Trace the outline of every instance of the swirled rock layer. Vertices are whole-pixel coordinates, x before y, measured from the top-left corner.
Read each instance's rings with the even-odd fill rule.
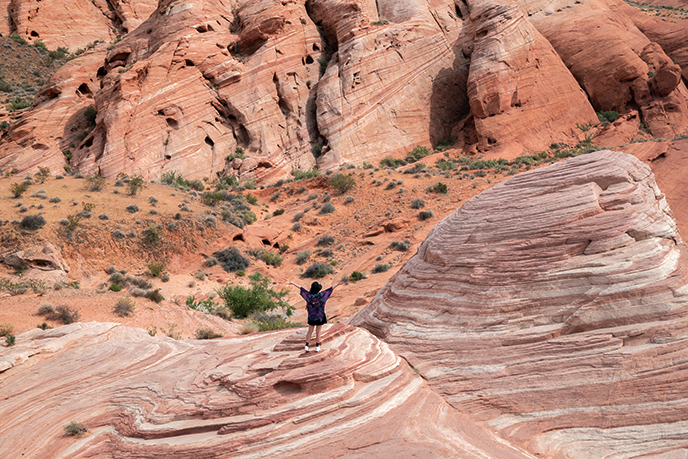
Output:
[[[426,383],[384,343],[363,330],[340,324],[325,329],[322,352],[303,353],[304,330],[256,334],[244,338],[207,341],[183,341],[149,336],[147,332],[113,323],[79,323],[46,331],[34,330],[18,336],[16,346],[0,349],[0,410],[0,456],[35,458],[143,458],[372,457],[381,458],[394,457],[531,458],[467,419],[429,389]],[[89,431],[79,438],[65,436],[63,428],[71,422],[82,423]]]
[[[412,259],[397,273],[366,308],[351,319],[351,323],[369,329],[415,366],[432,387],[458,409],[490,427],[503,438],[541,457],[627,457],[666,453],[669,458],[688,454],[688,405],[685,366],[688,359],[688,322],[687,253],[667,204],[648,166],[621,152],[601,151],[521,174],[474,197],[433,229]]]

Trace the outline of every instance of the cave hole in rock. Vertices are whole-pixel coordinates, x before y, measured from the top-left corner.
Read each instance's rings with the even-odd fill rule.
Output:
[[[38,33],[35,31],[31,31],[30,35],[33,37],[38,37],[36,38],[40,37]]]
[[[186,59],[185,61],[185,65],[188,67],[194,67],[195,65],[192,60]]]
[[[120,61],[126,62],[130,54],[131,53],[125,52],[119,52],[110,58],[109,62]]]
[[[129,28],[123,27],[122,28],[122,35],[127,34],[129,32],[128,29]]]
[[[207,25],[207,30],[211,32],[214,32],[214,30],[212,26],[211,25]]]
[[[164,155],[165,159],[167,160],[171,160],[171,155],[166,155],[168,154]]]
[[[309,55],[307,56],[306,57],[305,62],[308,66],[309,65],[314,63],[314,59]]]
[[[489,145],[493,145],[497,143],[497,140],[493,138],[488,138],[487,140]]]
[[[78,91],[82,94],[90,94],[92,93],[90,89],[86,83],[82,83],[78,88]]]
[[[85,142],[84,147],[90,148],[93,144],[93,137],[91,137]]]
[[[320,47],[316,44],[314,43],[312,46],[312,50],[315,51],[320,51]]]
[[[210,145],[208,146],[214,147],[215,144],[213,140],[208,136],[206,136],[204,140],[206,144]]]
[[[179,124],[178,121],[172,118],[166,118],[166,121],[169,127],[176,129],[177,129]],[[206,143],[208,143],[207,140],[209,138],[206,138]]]
[[[245,242],[245,240],[243,234],[239,234],[235,236],[234,236],[232,240],[234,241],[238,241]]]
[[[292,382],[288,381],[280,381],[273,386],[276,392],[277,392],[281,395],[285,396],[298,394],[302,392],[302,387],[297,383]]]
[[[97,72],[97,77],[104,77],[107,73],[105,67],[100,67]]]
[[[270,246],[272,245],[270,241],[267,239],[262,239],[262,244],[266,246]]]
[[[279,251],[280,247],[279,243],[275,243],[274,245],[273,243],[273,248],[278,249]]]

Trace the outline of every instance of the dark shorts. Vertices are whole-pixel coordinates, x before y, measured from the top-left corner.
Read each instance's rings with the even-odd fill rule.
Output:
[[[327,323],[327,319],[326,316],[323,316],[322,320],[311,320],[309,317],[308,324],[308,325],[313,326],[323,325]]]

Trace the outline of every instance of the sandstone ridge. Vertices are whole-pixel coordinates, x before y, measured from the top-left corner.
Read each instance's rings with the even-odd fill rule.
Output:
[[[19,335],[15,347],[0,349],[0,372],[4,372],[0,427],[4,433],[0,451],[4,457],[54,458],[117,457],[159,458],[310,457],[324,450],[327,457],[429,457],[504,458],[533,457],[498,441],[494,435],[479,428],[436,395],[408,365],[368,332],[341,324],[325,327],[322,352],[303,353],[304,330],[265,333],[243,338],[207,341],[179,341],[149,336],[145,331],[110,323],[86,323],[78,323],[51,330],[35,330]],[[80,438],[65,437],[63,428],[72,421],[84,424],[89,431]],[[24,417],[11,416],[21,411]]]
[[[350,322],[371,330],[416,367],[432,387],[456,408],[490,427],[496,434],[540,457],[625,457],[663,453],[686,454],[685,385],[681,366],[686,357],[686,341],[688,293],[686,286],[686,250],[665,199],[647,165],[621,152],[601,151],[523,173],[474,197],[433,229],[414,256]]]

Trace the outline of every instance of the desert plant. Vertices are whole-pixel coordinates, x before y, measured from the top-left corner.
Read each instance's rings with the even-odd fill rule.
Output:
[[[349,281],[352,282],[356,282],[363,279],[367,278],[366,274],[362,272],[357,271],[353,271],[349,277]]]
[[[264,248],[261,253],[260,258],[268,265],[278,267],[282,265],[283,259],[279,254],[272,251],[266,251]]]
[[[228,272],[234,272],[245,269],[249,266],[250,263],[248,259],[241,255],[241,251],[234,247],[230,247],[224,250],[220,251],[213,254],[219,264]]]
[[[342,174],[335,174],[330,180],[330,184],[340,195],[350,190],[354,187],[356,183],[354,178],[348,175]]]
[[[7,334],[5,337],[5,342],[8,347],[14,346],[16,342],[16,338],[15,336],[11,334]]]
[[[279,330],[289,328],[297,328],[301,326],[300,324],[288,321],[280,315],[260,313],[252,316],[254,322],[258,328],[258,331],[264,331]]]
[[[320,172],[317,169],[313,168],[305,171],[298,169],[291,169],[291,175],[294,176],[294,180],[297,181],[313,178],[320,176]]]
[[[37,329],[38,328],[42,330],[52,329],[51,325],[50,327],[46,322],[40,323],[42,324],[37,325]]]
[[[116,303],[112,311],[117,315],[121,317],[127,317],[133,314],[135,307],[135,303],[132,297],[128,296],[124,296],[126,297],[119,298]]]
[[[263,312],[279,308],[283,308],[288,317],[292,315],[294,309],[284,300],[284,296],[289,292],[287,290],[275,291],[269,287],[270,279],[257,272],[249,276],[251,287],[247,288],[239,286],[226,285],[216,291],[219,297],[224,301],[226,306],[236,318],[245,318],[256,312]]]
[[[76,422],[72,422],[63,428],[67,436],[75,436],[79,437],[86,433],[88,430],[84,425]]]
[[[206,275],[204,272],[200,271],[199,271],[194,274],[194,276],[195,278],[201,281],[205,280],[206,279]]]
[[[14,326],[12,324],[8,323],[2,323],[4,324],[0,324],[0,337],[7,336],[13,334],[14,330]]]
[[[39,307],[37,313],[42,316],[46,316],[55,312],[55,307],[52,303],[48,302],[42,302]]]
[[[619,115],[619,113],[615,111],[599,111],[601,112],[597,112],[597,114],[599,121],[606,125],[607,124],[612,123],[618,119]]]
[[[431,210],[427,211],[423,211],[419,212],[418,216],[419,220],[423,221],[434,217],[434,212]]]
[[[86,212],[90,213],[91,212],[95,209],[96,205],[94,203],[82,202],[83,211]]]
[[[325,247],[330,246],[334,244],[335,240],[333,237],[329,236],[325,236],[321,237],[316,244],[316,246],[321,247]]]
[[[157,245],[161,242],[162,230],[152,223],[150,223],[147,229],[143,231],[144,239],[145,242],[152,245]]]
[[[301,251],[303,252],[298,252],[296,256],[296,263],[300,265],[305,264],[308,260],[311,255],[311,251]]]
[[[333,268],[328,264],[317,262],[307,268],[302,275],[302,277],[307,278],[312,278],[317,279],[322,278],[334,272]]]
[[[145,265],[148,269],[145,274],[154,277],[160,277],[164,273],[166,266],[166,260],[160,261],[154,261]]]
[[[110,285],[108,289],[111,291],[115,292],[119,292],[122,290],[122,286],[121,286],[118,284],[114,283]]]
[[[273,216],[278,216],[284,214],[285,210],[285,209],[281,208],[283,209],[278,209],[273,212]]]
[[[135,196],[138,192],[142,190],[144,186],[144,178],[138,175],[133,177],[130,177],[129,181],[127,185],[128,191],[131,196]]]
[[[46,319],[52,320],[59,321],[65,324],[70,324],[78,321],[80,317],[80,313],[78,311],[71,308],[67,306],[58,306],[54,312],[47,315]]]
[[[388,271],[391,267],[391,263],[381,263],[375,265],[372,271],[372,273],[377,274],[375,273],[380,273]]]
[[[298,222],[297,222],[293,224],[292,229],[294,231],[298,231],[302,229],[302,224]]]
[[[447,185],[442,183],[443,182],[437,182],[437,183],[428,187],[428,191],[431,192],[441,194],[445,194],[447,193],[448,189]]]
[[[421,159],[430,154],[430,150],[426,147],[422,146],[417,146],[407,155],[406,160],[407,162],[412,163],[417,161]]]
[[[408,251],[410,242],[409,240],[405,240],[403,241],[393,241],[390,246],[390,249],[405,252],[403,251]]]
[[[10,186],[10,191],[12,194],[14,198],[18,198],[27,190],[30,185],[30,183],[25,181],[24,182],[20,182],[14,183]]]
[[[35,230],[39,229],[44,226],[46,222],[44,217],[41,215],[27,215],[21,220],[20,227],[27,230]]]
[[[198,328],[195,333],[196,339],[201,340],[213,339],[222,337],[222,335],[215,332],[212,329],[208,328]]]
[[[88,190],[94,192],[98,191],[102,191],[106,186],[106,181],[104,177],[100,175],[95,175],[86,177],[86,185]]]
[[[92,105],[88,107],[87,107],[84,112],[84,116],[89,125],[94,126],[96,125],[97,112],[96,108]]]
[[[425,207],[425,202],[421,199],[416,199],[411,202],[411,208],[414,209],[419,209]]]

